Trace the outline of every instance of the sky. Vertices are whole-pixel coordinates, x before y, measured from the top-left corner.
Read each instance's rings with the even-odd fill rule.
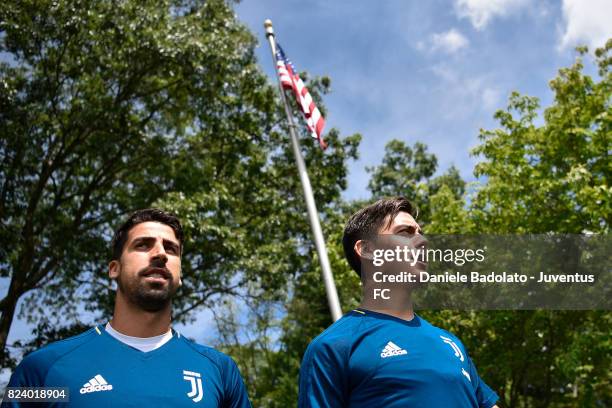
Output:
[[[344,195],[346,199],[368,198],[366,168],[381,163],[386,142],[395,138],[412,145],[417,141],[424,142],[439,159],[439,173],[455,164],[465,180],[474,181],[473,169],[478,158],[470,156],[470,150],[478,144],[479,128],[491,129],[497,126],[492,114],[506,106],[508,96],[514,90],[540,99],[544,107],[553,101],[548,82],[555,77],[559,68],[571,65],[576,57],[574,46],[584,44],[593,50],[612,37],[612,1],[600,0],[531,1],[527,0],[419,0],[347,1],[243,0],[236,8],[238,18],[247,25],[259,40],[257,55],[262,69],[275,81],[270,49],[264,34],[263,21],[268,18],[272,20],[277,39],[298,70],[319,76],[328,75],[332,81],[332,92],[323,98],[327,108],[326,129],[338,128],[344,136],[359,132],[363,137],[360,150],[360,160],[351,163],[348,189]]]
[[[314,0],[307,2],[292,0],[244,0],[236,6],[236,15],[257,36],[259,43],[256,52],[262,69],[272,81],[276,81],[269,47],[265,38],[263,24],[265,19],[272,19],[277,38],[298,70],[319,76],[326,75],[332,79],[332,92],[323,98],[328,111],[327,129],[338,128],[344,136],[359,132],[363,137],[360,149],[361,160],[351,163],[346,199],[368,198],[366,166],[379,165],[384,154],[385,143],[395,137],[411,145],[418,141],[424,142],[438,156],[440,173],[455,164],[466,181],[474,180],[472,171],[477,160],[469,152],[478,142],[479,128],[496,128],[493,113],[505,107],[508,95],[514,90],[540,98],[543,106],[549,105],[553,97],[547,83],[555,77],[559,68],[571,65],[575,58],[574,46],[584,44],[593,49],[612,37],[612,1],[606,0],[446,0],[378,0]],[[197,313],[195,323],[178,327],[183,334],[205,343],[209,342],[212,328],[210,311]],[[31,327],[18,318],[9,334],[9,343],[30,337]],[[8,289],[5,281],[0,283],[0,294]],[[0,374],[0,383],[6,378],[7,372]]]

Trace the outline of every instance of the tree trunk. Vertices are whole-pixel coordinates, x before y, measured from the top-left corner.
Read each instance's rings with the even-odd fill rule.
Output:
[[[11,326],[13,321],[16,308],[19,299],[23,293],[22,288],[22,283],[13,277],[7,295],[2,301],[2,313],[0,317],[0,363],[4,367],[9,360],[10,354],[6,346]]]

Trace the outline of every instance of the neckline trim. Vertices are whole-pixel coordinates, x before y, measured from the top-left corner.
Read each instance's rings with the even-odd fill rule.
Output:
[[[380,319],[387,320],[391,320],[410,326],[421,326],[421,319],[416,312],[411,320],[407,320],[388,314],[374,311],[362,308],[357,308],[352,311],[358,313],[367,316],[371,316]]]

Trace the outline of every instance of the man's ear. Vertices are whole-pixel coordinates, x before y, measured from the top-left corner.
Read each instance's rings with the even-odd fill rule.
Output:
[[[109,264],[108,274],[111,279],[115,280],[118,278],[120,270],[120,262],[116,260],[112,260]]]
[[[357,254],[360,258],[365,258],[371,260],[373,259],[371,244],[369,241],[363,240],[359,240],[355,242],[354,249]]]

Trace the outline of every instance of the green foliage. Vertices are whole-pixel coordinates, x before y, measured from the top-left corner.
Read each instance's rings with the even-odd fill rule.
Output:
[[[215,313],[220,335],[219,344],[238,361],[256,407],[295,406],[299,365],[307,344],[331,323],[298,177],[287,140],[282,109],[254,57],[255,37],[236,21],[231,7],[224,1],[121,1],[5,1],[0,12],[0,122],[0,277],[11,281],[7,294],[0,302],[0,346],[8,363],[5,343],[19,299],[25,299],[22,315],[40,323],[33,343],[14,345],[31,349],[81,329],[79,304],[98,317],[111,314],[113,291],[105,272],[111,231],[129,211],[154,205],[175,211],[183,220],[189,239],[185,247],[183,284],[176,301],[176,321],[188,321],[197,307],[209,307]],[[372,198],[402,194],[419,204],[421,221],[429,233],[609,232],[611,209],[610,165],[612,40],[595,53],[599,79],[586,75],[580,58],[550,83],[556,99],[539,120],[539,101],[514,92],[507,108],[496,113],[500,129],[480,131],[481,144],[473,151],[482,158],[474,172],[481,181],[467,200],[465,184],[454,167],[436,178],[437,158],[420,142],[411,147],[399,140],[390,141],[381,164],[369,169]],[[502,396],[502,406],[610,406],[611,313],[598,311],[422,312],[427,319],[457,334],[464,341],[482,376]],[[327,238],[329,255],[344,311],[354,308],[360,300],[360,281],[344,260],[341,238],[345,221],[363,202],[342,203],[340,195],[347,185],[347,161],[356,158],[360,135],[343,137],[333,128],[326,137],[331,147],[324,153],[304,135],[303,149]],[[324,113],[319,95],[330,89],[329,77],[308,80],[309,88]],[[239,315],[245,304],[251,312],[246,318]]]
[[[476,176],[485,176],[487,181],[478,186],[469,209],[470,221],[479,232],[498,233],[542,233],[547,232],[580,233],[591,232],[607,234],[610,226],[612,190],[609,185],[611,170],[609,154],[612,137],[611,110],[612,77],[610,71],[612,40],[595,52],[599,81],[585,74],[581,57],[571,67],[560,69],[558,77],[549,82],[555,96],[553,105],[544,110],[544,125],[535,125],[539,105],[537,99],[512,93],[507,109],[498,111],[495,115],[502,128],[491,131],[483,130],[480,136],[482,143],[473,151],[484,159],[475,168]],[[504,406],[609,406],[612,383],[609,371],[612,346],[609,339],[611,313],[599,311],[524,311],[482,313],[482,327],[495,330],[467,344],[476,354],[489,353],[500,363],[488,372],[493,384],[500,389]],[[582,56],[588,51],[583,47],[578,51]],[[469,335],[470,330],[458,330]],[[483,342],[490,346],[482,347]]]
[[[602,80],[598,82],[583,72],[583,63],[579,57],[574,65],[559,71],[559,76],[549,83],[555,95],[554,104],[544,111],[545,124],[539,127],[534,124],[539,106],[537,99],[512,93],[507,110],[494,114],[503,128],[492,131],[482,131],[480,137],[482,143],[473,152],[485,158],[475,169],[476,176],[485,176],[489,180],[475,196],[473,211],[476,222],[494,232],[544,232],[549,231],[579,233],[587,231],[607,233],[612,215],[612,189],[608,181],[612,171],[609,156],[612,133],[612,120],[610,98],[612,84],[609,53],[612,44],[610,40],[606,48],[597,51],[596,63]]]
[[[437,157],[433,154],[427,152],[427,146],[419,141],[412,147],[408,146],[402,141],[393,138],[385,147],[385,154],[380,165],[366,168],[368,172],[372,174],[371,179],[368,185],[374,199],[392,196],[403,196],[409,198],[418,208],[418,220],[423,225],[427,224],[433,215],[430,205],[430,197],[438,193],[440,189],[446,186],[456,199],[460,199],[465,192],[465,183],[460,176],[458,171],[453,165],[443,174],[434,178],[433,174],[437,171]]]
[[[403,142],[399,140],[391,140],[385,147],[385,155],[380,166],[367,168],[368,172],[373,173],[368,186],[373,196],[393,196],[405,194],[408,197],[418,197],[419,183],[431,177],[435,172],[437,165],[437,159],[434,154],[427,153],[427,147],[423,143],[417,142],[412,149]]]
[[[332,323],[318,259],[312,246],[308,251],[307,268],[291,280],[287,300],[275,307],[267,300],[255,300],[249,307],[251,317],[247,323],[242,325],[247,327],[246,334],[234,317],[224,321],[218,321],[220,330],[229,341],[221,339],[220,343],[237,360],[242,373],[246,373],[249,383],[249,395],[255,407],[284,407],[296,405],[298,391],[298,380],[299,367],[305,350],[310,341]],[[343,310],[349,310],[359,305],[360,295],[360,281],[355,272],[350,269],[344,258],[341,240],[345,221],[348,216],[359,208],[362,203],[339,204],[325,211],[322,224],[327,241],[328,255],[341,301]],[[236,335],[239,331],[250,338],[247,342],[239,341]]]
[[[436,194],[431,196],[430,203],[431,220],[427,227],[427,233],[432,234],[462,234],[475,233],[476,229],[465,207],[465,203],[463,195],[458,197],[448,184],[441,187]]]
[[[610,217],[609,156],[610,142],[610,41],[606,49],[595,52],[600,78],[596,80],[583,73],[583,66],[579,59],[571,68],[561,69],[558,77],[550,82],[556,101],[544,111],[544,123],[536,126],[540,103],[534,98],[512,94],[507,109],[495,113],[501,128],[481,131],[481,144],[473,151],[482,157],[474,172],[482,181],[474,184],[470,197],[465,197],[466,185],[454,167],[439,177],[433,177],[437,166],[435,155],[428,153],[425,144],[416,144],[413,149],[397,139],[389,143],[381,165],[368,169],[372,176],[369,186],[372,196],[371,201],[387,195],[403,195],[415,200],[421,210],[420,222],[425,224],[425,232],[443,234],[561,232],[581,233],[587,231],[608,233]],[[447,311],[419,311],[429,321],[456,334],[465,344],[477,366],[481,377],[501,395],[500,407],[584,407],[610,405],[612,343],[609,335],[612,313],[601,311]],[[267,369],[253,385],[256,406],[279,407],[294,405],[297,397],[297,376],[302,355],[308,343],[331,323],[319,269],[315,262],[296,281],[286,314],[281,323],[280,349],[264,358]],[[337,206],[334,214],[326,213],[325,234],[328,238],[329,254],[344,311],[354,308],[361,298],[357,277],[342,258],[341,233],[347,218],[366,203],[353,202]]]
[[[79,323],[83,306],[97,318],[111,315],[114,292],[106,273],[110,235],[127,213],[141,207],[158,206],[175,212],[183,219],[188,238],[183,259],[183,283],[175,303],[175,321],[188,321],[194,308],[215,306],[220,295],[280,299],[286,296],[287,280],[308,268],[310,240],[301,190],[275,89],[261,72],[254,57],[255,37],[235,19],[234,12],[225,1],[139,1],[105,2],[81,0],[5,2],[0,13],[0,51],[7,57],[0,65],[0,150],[3,158],[0,176],[0,247],[3,252],[0,276],[11,280],[8,293],[0,302],[0,347],[3,351],[18,300],[25,299],[21,314],[33,323]],[[340,191],[346,187],[347,161],[356,156],[360,136],[343,137],[333,129],[326,135],[331,147],[324,154],[310,139],[302,145],[319,207],[324,210],[340,198]],[[314,80],[308,83],[315,98],[329,87],[329,80]]]

